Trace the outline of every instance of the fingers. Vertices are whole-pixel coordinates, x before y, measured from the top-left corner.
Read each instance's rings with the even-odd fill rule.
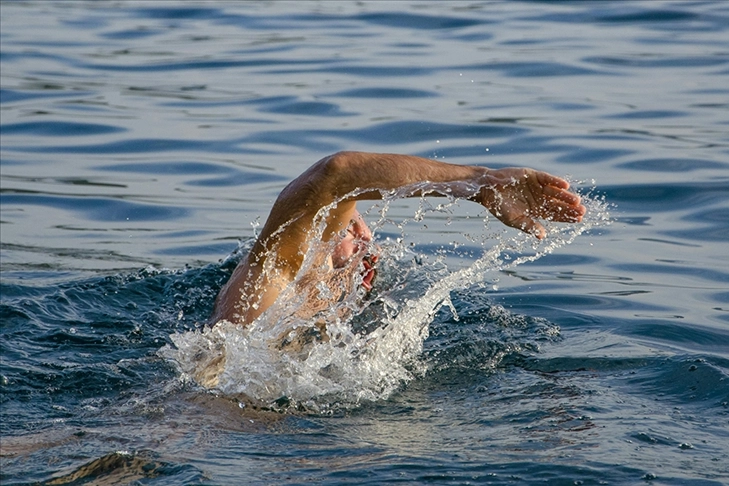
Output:
[[[543,186],[550,186],[565,190],[569,189],[570,185],[567,181],[559,177],[550,174],[545,172],[537,171],[536,176],[539,183]]]
[[[525,212],[512,220],[510,225],[533,235],[539,239],[547,237],[547,230],[535,218],[564,223],[576,223],[581,221],[586,212],[585,206],[581,204],[581,197],[568,191],[569,183],[559,178],[550,176],[543,180],[555,182],[561,186],[540,186],[541,195],[535,197],[529,205],[529,209]]]
[[[564,203],[560,201],[553,200],[545,209],[544,218],[559,222],[580,222],[586,212],[586,208],[582,205],[572,205]]]
[[[584,206],[575,207],[558,204],[550,208],[548,213],[540,215],[544,219],[557,222],[570,223],[580,222],[585,213]],[[507,224],[512,227],[533,235],[540,240],[546,237],[547,232],[542,224],[526,215],[523,215],[510,221],[503,221]]]
[[[546,236],[546,229],[539,223],[535,222],[535,223],[532,227],[532,228],[527,232],[532,234],[538,239],[544,239]]]
[[[544,207],[545,212],[544,217],[561,222],[580,222],[586,211],[585,206],[581,204],[581,197],[574,193],[567,191],[566,188],[559,188],[552,186],[543,187],[543,194],[550,199],[545,202]]]
[[[565,189],[552,186],[544,186],[543,189],[543,193],[547,196],[554,199],[558,200],[571,205],[579,205],[581,200],[580,196],[574,193],[570,192]]]
[[[539,239],[543,239],[546,235],[546,231],[544,227],[537,221],[525,215],[522,215],[509,223],[509,225],[520,230],[533,235]]]

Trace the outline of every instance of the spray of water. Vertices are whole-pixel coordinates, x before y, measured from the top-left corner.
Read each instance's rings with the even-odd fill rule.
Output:
[[[544,256],[569,243],[588,230],[610,224],[608,205],[598,197],[583,193],[583,202],[588,210],[581,223],[568,225],[546,222],[547,238],[539,240],[520,232],[489,233],[488,220],[475,235],[468,236],[469,241],[479,241],[481,251],[474,260],[454,270],[444,263],[454,249],[442,249],[434,260],[424,257],[409,246],[410,235],[405,232],[406,225],[427,220],[431,214],[447,214],[461,202],[452,197],[434,206],[424,197],[413,217],[399,220],[388,217],[390,205],[403,195],[393,191],[383,195],[383,200],[365,213],[378,218],[372,225],[375,235],[393,226],[401,234],[378,242],[380,255],[377,289],[368,294],[358,285],[357,272],[347,294],[311,318],[299,318],[301,308],[307,304],[295,280],[280,296],[276,303],[248,327],[222,321],[214,326],[171,336],[173,344],[160,350],[162,356],[176,363],[182,379],[225,395],[238,397],[242,402],[282,408],[295,407],[321,412],[356,406],[362,402],[384,399],[426,369],[420,357],[434,316],[444,305],[459,319],[450,297],[452,292],[483,284],[498,272]],[[330,247],[312,244],[300,273],[301,279]],[[319,241],[324,228],[322,223],[316,227],[313,241]],[[449,215],[443,224],[449,226],[452,220]],[[322,217],[332,207],[322,209]],[[328,290],[322,287],[319,291],[324,295]]]

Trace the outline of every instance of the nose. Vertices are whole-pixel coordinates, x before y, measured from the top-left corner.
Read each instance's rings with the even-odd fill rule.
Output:
[[[370,242],[373,236],[369,228],[362,217],[358,212],[352,222],[351,230],[354,237],[361,240],[365,242]]]

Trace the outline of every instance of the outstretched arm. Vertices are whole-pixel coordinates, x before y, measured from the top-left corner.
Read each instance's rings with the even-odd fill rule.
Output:
[[[527,168],[488,169],[484,167],[449,164],[413,156],[404,155],[343,152],[334,155],[329,163],[337,166],[331,181],[338,189],[341,197],[355,190],[364,191],[354,199],[380,199],[382,190],[391,190],[412,187],[412,192],[403,194],[403,197],[424,195],[417,183],[428,182],[427,194],[465,198],[481,204],[506,225],[528,232],[541,239],[547,235],[538,218],[562,222],[579,222],[585,213],[585,208],[580,202],[580,197],[568,191],[569,185],[567,181],[547,173]]]
[[[280,194],[249,255],[243,259],[217,298],[213,320],[226,319],[247,324],[253,320],[274,302],[284,287],[294,279],[302,264],[320,209],[336,203],[326,216],[323,240],[328,242],[338,233],[347,228],[354,217],[356,200],[381,199],[382,191],[403,190],[402,197],[428,194],[466,198],[481,204],[504,223],[543,238],[546,233],[538,218],[567,222],[579,222],[586,211],[578,196],[568,191],[569,185],[564,180],[546,173],[524,168],[488,169],[483,167],[449,164],[409,155],[339,152],[320,160],[288,185]],[[419,183],[428,182],[426,193]]]

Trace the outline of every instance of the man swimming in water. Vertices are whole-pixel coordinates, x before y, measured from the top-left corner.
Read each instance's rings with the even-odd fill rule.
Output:
[[[538,219],[562,222],[580,222],[586,211],[578,195],[568,191],[570,185],[561,178],[529,168],[490,169],[479,166],[455,165],[407,155],[354,152],[339,152],[320,160],[285,187],[274,204],[268,218],[248,255],[243,258],[216,299],[212,323],[222,320],[248,325],[270,308],[287,286],[296,281],[296,292],[307,300],[306,311],[309,317],[340,299],[357,275],[362,286],[369,291],[372,285],[377,258],[371,232],[356,208],[356,201],[381,199],[388,191],[399,190],[402,197],[445,196],[467,199],[480,204],[505,224],[544,239],[546,231]],[[298,276],[313,238],[319,235],[330,251]],[[316,232],[320,224],[324,232]]]

